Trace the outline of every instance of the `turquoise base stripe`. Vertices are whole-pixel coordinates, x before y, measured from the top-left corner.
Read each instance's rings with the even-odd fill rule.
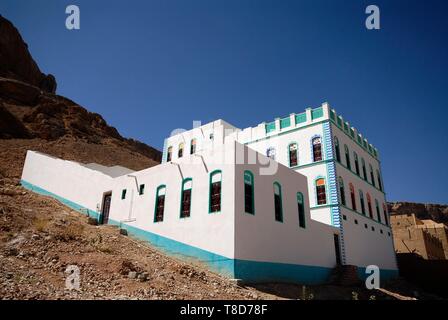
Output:
[[[251,283],[272,282],[288,282],[311,285],[314,284],[321,284],[327,281],[332,271],[332,268],[281,263],[261,262],[235,259],[235,278],[244,280]]]
[[[216,272],[228,277],[234,278],[234,259],[233,259],[207,251],[169,238],[155,234],[151,232],[132,226],[109,219],[109,224],[116,225],[128,231],[128,233],[132,235],[136,238],[150,243],[155,247],[168,255],[179,259],[201,264]]]
[[[303,284],[320,284],[326,282],[333,268],[281,263],[252,261],[237,259],[233,259],[220,255],[165,237],[116,221],[110,219],[109,223],[120,227],[127,230],[129,234],[136,238],[150,243],[161,251],[173,257],[192,262],[201,264],[211,270],[227,277],[240,279],[247,282],[273,282],[278,281],[291,282]],[[21,179],[21,184],[27,189],[40,194],[53,197],[65,205],[81,213],[94,217],[99,218],[100,216],[97,212],[83,207],[73,202],[25,181]],[[360,275],[366,270],[360,268]],[[381,276],[383,277],[385,271],[381,271]],[[393,274],[387,271],[387,275]]]
[[[92,217],[98,220],[99,219],[101,215],[97,212],[93,210],[83,207],[72,201],[66,199],[46,190],[27,182],[23,180],[19,181],[23,187],[29,190],[42,195],[49,196],[50,196],[56,199],[65,205],[73,209],[74,210],[86,215],[90,217]]]
[[[389,269],[380,269],[380,280],[381,284],[389,280],[394,279],[399,277],[399,270]],[[358,273],[359,278],[365,281],[366,279],[370,274],[366,274],[365,270],[367,269],[364,267],[358,267],[357,273]]]

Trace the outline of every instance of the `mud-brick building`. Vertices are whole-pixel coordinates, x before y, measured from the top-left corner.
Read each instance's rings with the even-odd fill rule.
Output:
[[[414,213],[409,214],[391,215],[391,224],[393,231],[394,245],[397,253],[415,253],[428,260],[439,260],[448,259],[448,244],[447,240],[448,232],[448,228],[443,224],[437,223],[432,220],[419,220]]]

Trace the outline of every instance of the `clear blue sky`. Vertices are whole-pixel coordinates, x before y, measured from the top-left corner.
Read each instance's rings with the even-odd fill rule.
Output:
[[[165,137],[175,128],[191,128],[193,120],[209,121],[220,117],[239,127],[247,127],[327,102],[364,134],[381,151],[383,175],[388,199],[448,203],[447,179],[448,139],[447,131],[448,55],[448,1],[410,0],[406,1],[316,0],[179,0],[127,1],[1,0],[0,12],[18,27],[43,72],[55,74],[58,82],[58,93],[68,97],[92,111],[99,113],[125,136],[133,137],[161,149]],[[377,4],[381,10],[381,31],[369,31],[364,27],[365,9],[368,4]],[[65,6],[76,3],[81,9],[81,31],[68,31],[65,27]]]

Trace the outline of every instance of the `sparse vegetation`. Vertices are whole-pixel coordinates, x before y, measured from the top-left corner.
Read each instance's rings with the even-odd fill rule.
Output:
[[[46,232],[48,227],[49,221],[48,219],[36,218],[33,221],[32,225],[35,230],[39,232]]]

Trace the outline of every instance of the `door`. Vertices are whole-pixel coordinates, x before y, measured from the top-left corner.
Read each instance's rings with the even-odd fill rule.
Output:
[[[338,234],[334,234],[334,243],[335,247],[336,263],[338,266],[341,265],[340,245],[339,236]]]
[[[111,198],[112,194],[110,193],[103,195],[103,202],[101,215],[100,224],[106,224],[108,223],[110,207],[111,203]]]

